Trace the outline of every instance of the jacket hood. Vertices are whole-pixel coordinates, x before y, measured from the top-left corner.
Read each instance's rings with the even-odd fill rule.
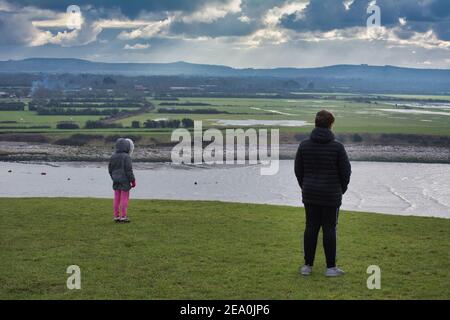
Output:
[[[132,140],[128,138],[124,139],[129,143],[129,147],[130,147],[129,151],[129,155],[131,156],[134,150],[134,144]]]
[[[119,138],[116,142],[116,153],[130,153],[130,143],[127,139],[121,138]]]
[[[310,135],[310,139],[314,142],[319,143],[327,143],[332,141],[336,138],[335,137],[333,133],[330,129],[326,128],[316,127],[317,128],[313,129]]]

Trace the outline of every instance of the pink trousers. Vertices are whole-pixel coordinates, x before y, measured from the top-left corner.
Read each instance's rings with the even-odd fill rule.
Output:
[[[129,197],[129,191],[119,190],[114,190],[114,204],[113,202],[114,208],[114,217],[116,218],[123,217],[121,218],[126,218],[127,216],[127,212]],[[121,211],[121,217],[120,215],[120,209]]]

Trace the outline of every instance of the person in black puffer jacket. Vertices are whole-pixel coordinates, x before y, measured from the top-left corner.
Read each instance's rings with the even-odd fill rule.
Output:
[[[344,274],[342,270],[336,267],[336,228],[339,210],[342,202],[342,196],[346,191],[350,180],[351,166],[345,148],[340,142],[336,141],[331,129],[335,119],[331,112],[323,110],[317,113],[315,121],[316,126],[311,133],[310,138],[300,143],[295,160],[295,174],[302,192],[302,200],[305,206],[306,218],[306,225],[304,235],[304,252],[305,264],[300,271],[303,275],[309,275],[312,271],[316,248],[318,235],[321,227],[323,231],[323,242],[327,265],[326,276],[338,276]]]

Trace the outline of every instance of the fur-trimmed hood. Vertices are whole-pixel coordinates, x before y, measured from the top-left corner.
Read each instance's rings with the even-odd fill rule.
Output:
[[[127,153],[131,156],[134,150],[134,144],[132,140],[128,138],[119,138],[116,142],[116,153]]]

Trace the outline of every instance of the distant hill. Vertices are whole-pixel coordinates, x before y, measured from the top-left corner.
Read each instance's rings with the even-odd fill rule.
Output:
[[[0,61],[0,73],[68,73],[113,74],[133,76],[139,75],[150,76],[173,76],[177,75],[182,76],[242,77],[271,77],[291,79],[306,79],[317,84],[338,90],[342,88],[352,88],[358,91],[388,91],[434,93],[450,93],[450,69],[424,69],[404,68],[392,66],[340,65],[312,68],[288,68],[256,69],[250,68],[240,69],[219,65],[194,64],[185,62],[163,63],[109,63],[95,62],[77,59],[37,58],[29,58],[31,59]]]
[[[32,72],[53,73],[81,73],[104,74],[139,75],[197,75],[201,76],[205,75],[218,76],[239,76],[240,71],[231,67],[212,65],[193,64],[184,62],[164,63],[113,63],[93,62],[79,59],[37,58],[29,58],[31,59],[18,60],[0,61],[0,72],[24,72],[28,73]]]

